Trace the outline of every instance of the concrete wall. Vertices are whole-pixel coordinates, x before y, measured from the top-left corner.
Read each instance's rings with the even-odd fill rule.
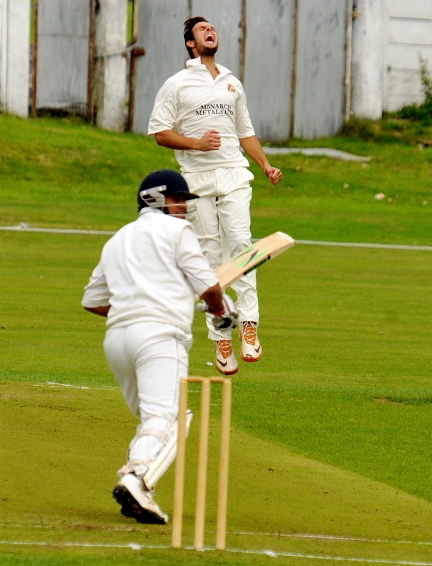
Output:
[[[432,74],[432,2],[424,0],[356,0],[357,16],[353,24],[352,91],[352,114],[375,119],[381,117],[383,111],[394,111],[405,105],[423,103],[424,97],[420,76],[420,57],[428,63],[429,70]]]
[[[96,14],[95,53],[96,58],[94,74],[95,78],[95,94],[96,124],[100,128],[123,132],[125,123],[126,86],[127,81],[126,68],[126,59],[124,55],[127,21],[127,4],[122,0],[104,0]]]
[[[422,103],[424,99],[420,77],[420,57],[427,61],[429,70],[432,74],[432,0],[386,0],[387,24],[385,49],[383,101],[383,110],[388,111],[396,110],[407,104]]]
[[[359,117],[368,117],[376,120],[381,117],[383,109],[383,98],[385,63],[385,46],[386,12],[384,2],[370,2],[370,0],[357,0],[357,10],[353,22],[351,70],[351,113]]]
[[[30,30],[30,0],[0,0],[0,110],[27,118],[29,110],[29,52]]]

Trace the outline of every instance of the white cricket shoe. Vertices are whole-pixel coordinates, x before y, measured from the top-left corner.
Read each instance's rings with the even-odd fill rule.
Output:
[[[152,492],[145,489],[142,479],[132,473],[127,473],[120,481],[113,490],[113,496],[121,506],[121,512],[124,516],[134,518],[138,523],[153,524],[166,524],[168,521],[168,515],[164,514],[161,509],[153,499]]]
[[[257,331],[258,323],[253,321],[240,322],[240,339],[242,343],[241,346],[241,358],[246,362],[256,362],[262,358],[262,348],[257,335]]]
[[[238,372],[238,364],[232,349],[232,344],[231,340],[220,340],[214,342],[216,354],[216,367],[219,372],[224,375],[232,375]]]

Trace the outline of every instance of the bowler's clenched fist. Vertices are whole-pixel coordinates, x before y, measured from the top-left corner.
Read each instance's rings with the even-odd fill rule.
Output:
[[[221,138],[220,134],[218,130],[214,129],[207,131],[204,135],[200,140],[201,144],[200,145],[200,151],[207,151],[218,150],[221,145]]]

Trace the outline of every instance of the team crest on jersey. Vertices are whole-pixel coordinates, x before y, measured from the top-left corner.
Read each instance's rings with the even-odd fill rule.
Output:
[[[228,84],[227,87],[228,91],[234,93],[236,92],[236,90],[234,86],[230,84]]]

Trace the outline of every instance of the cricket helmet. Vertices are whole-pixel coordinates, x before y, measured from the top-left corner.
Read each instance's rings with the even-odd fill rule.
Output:
[[[178,172],[171,170],[163,169],[151,173],[143,179],[139,188],[137,198],[138,206],[138,210],[147,207],[157,208],[168,214],[165,205],[165,196],[179,195],[183,197],[185,201],[198,198],[199,196],[190,192],[187,184],[183,177]]]

